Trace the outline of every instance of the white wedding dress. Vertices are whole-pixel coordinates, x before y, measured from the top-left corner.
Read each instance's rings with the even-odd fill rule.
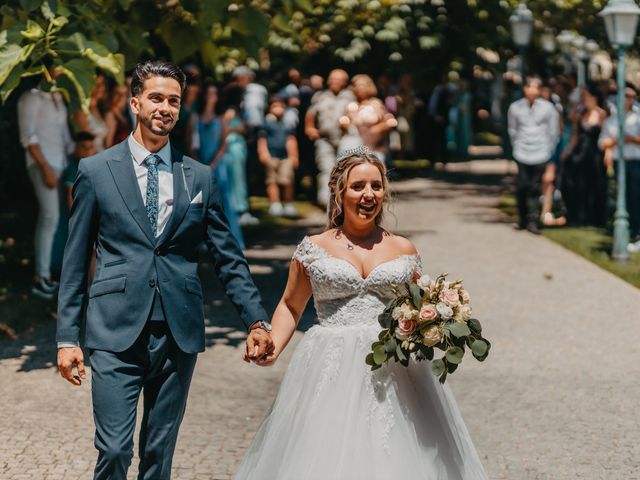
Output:
[[[411,280],[413,273],[421,268],[419,255],[404,255],[379,265],[364,279],[348,261],[335,257],[305,236],[292,257],[304,266],[310,278],[319,323],[307,332],[295,350],[271,412],[259,430],[236,475],[237,480],[370,480],[397,478],[409,478],[435,480],[469,480],[487,478],[453,396],[447,385],[441,385],[431,372],[429,362],[411,362],[409,368],[393,363],[373,372],[364,360],[381,328],[377,319],[389,300],[392,285]]]

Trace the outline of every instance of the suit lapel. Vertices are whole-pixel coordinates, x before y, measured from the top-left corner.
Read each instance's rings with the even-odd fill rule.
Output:
[[[166,226],[156,243],[160,245],[170,240],[183,219],[189,206],[193,192],[194,175],[192,169],[183,163],[183,155],[172,147],[173,198],[173,207],[171,215]]]
[[[151,226],[147,214],[136,177],[130,150],[126,140],[116,147],[115,155],[110,159],[107,162],[117,188],[127,208],[136,222],[149,240],[155,244],[155,236],[151,230]]]

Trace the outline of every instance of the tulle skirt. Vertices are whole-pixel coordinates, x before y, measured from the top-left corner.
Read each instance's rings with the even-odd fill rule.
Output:
[[[365,358],[380,329],[375,326],[317,326],[309,329],[296,348],[271,411],[259,430],[236,474],[236,480],[371,480],[395,478],[408,478],[438,480],[468,480],[485,479],[486,475],[461,416],[453,395],[447,385],[441,385],[431,372],[429,362],[411,362],[409,368],[394,363],[372,373],[365,363]]]

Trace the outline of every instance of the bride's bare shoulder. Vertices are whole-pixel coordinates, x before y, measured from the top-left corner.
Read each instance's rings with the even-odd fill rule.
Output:
[[[392,233],[387,231],[385,234],[386,240],[388,243],[389,247],[398,252],[398,255],[414,255],[418,254],[414,244],[407,238],[397,234]]]
[[[330,229],[318,234],[308,236],[309,240],[314,243],[324,248],[335,238],[335,229]]]

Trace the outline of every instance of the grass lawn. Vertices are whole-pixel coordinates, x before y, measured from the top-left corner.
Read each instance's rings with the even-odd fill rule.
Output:
[[[554,228],[545,228],[541,230],[542,235],[585,258],[629,283],[640,288],[640,254],[632,254],[629,263],[622,263],[614,262],[611,257],[612,245],[612,237],[610,232],[604,229],[589,227],[558,227]],[[517,215],[515,197],[506,195],[501,198],[498,207],[502,211],[516,219]]]

